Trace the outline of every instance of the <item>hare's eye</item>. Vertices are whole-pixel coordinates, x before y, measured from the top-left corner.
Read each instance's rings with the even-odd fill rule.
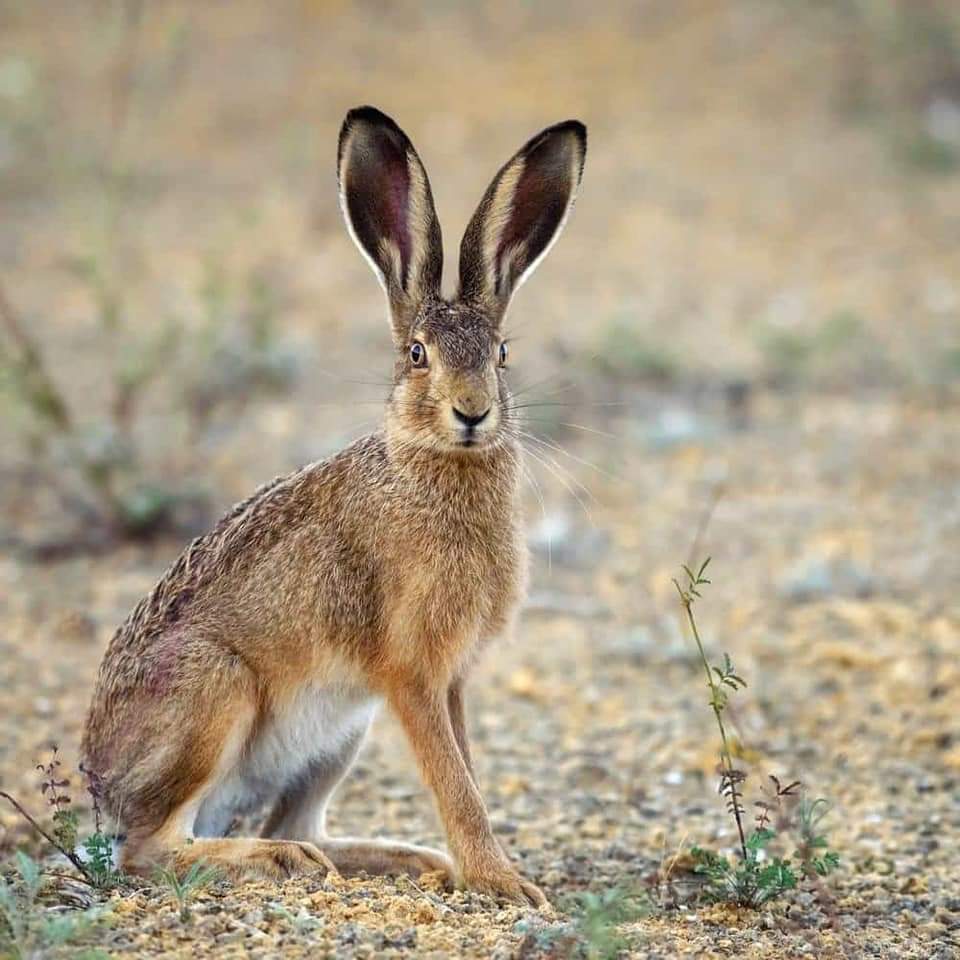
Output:
[[[427,354],[424,345],[418,341],[414,341],[411,346],[409,354],[411,362],[414,367],[426,367],[427,363]]]
[[[507,361],[508,353],[508,347],[506,342],[501,342],[499,349],[499,366],[505,366]]]

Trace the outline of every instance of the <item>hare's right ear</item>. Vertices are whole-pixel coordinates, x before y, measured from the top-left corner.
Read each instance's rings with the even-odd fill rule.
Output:
[[[464,235],[460,250],[460,298],[480,303],[502,318],[513,293],[535,268],[557,238],[573,205],[582,174],[586,150],[586,129],[580,121],[570,120],[547,128],[527,142],[499,171],[483,197]]]
[[[439,293],[442,273],[442,239],[426,172],[409,139],[392,119],[373,107],[366,106],[353,109],[347,114],[340,132],[338,151],[338,177],[341,207],[350,233],[358,247],[370,263],[387,294],[395,341],[404,342],[419,308],[424,300]]]

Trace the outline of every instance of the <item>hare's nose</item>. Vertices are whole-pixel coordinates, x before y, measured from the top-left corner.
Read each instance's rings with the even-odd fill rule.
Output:
[[[453,413],[456,419],[466,426],[470,428],[476,427],[486,418],[490,411],[489,407],[482,413],[478,415],[470,415],[463,412],[455,407],[452,407]]]

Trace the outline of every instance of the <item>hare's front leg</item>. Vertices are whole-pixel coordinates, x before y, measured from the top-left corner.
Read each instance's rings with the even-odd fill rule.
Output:
[[[463,693],[463,679],[457,679],[450,684],[447,693],[447,707],[454,736],[471,778],[476,781],[466,727],[465,707]]]
[[[388,700],[405,729],[427,784],[434,793],[460,880],[469,888],[540,907],[547,906],[547,900],[539,888],[520,877],[503,852],[492,830],[484,803],[471,773],[462,713],[458,714],[456,731],[451,718],[450,705],[453,698],[455,710],[459,707],[459,690],[453,694],[446,688],[439,690],[418,679],[398,680],[394,679],[387,692]]]

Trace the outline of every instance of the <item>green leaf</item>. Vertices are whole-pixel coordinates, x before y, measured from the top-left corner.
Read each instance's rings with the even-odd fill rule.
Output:
[[[31,898],[39,889],[41,881],[40,870],[39,865],[28,856],[21,851],[17,851],[15,857],[17,869]]]
[[[821,876],[825,876],[839,868],[840,860],[839,855],[835,852],[828,852],[822,858],[813,858],[812,863],[817,874]]]
[[[747,849],[755,852],[764,849],[776,835],[774,830],[767,828],[754,830],[747,839],[746,843]]]

